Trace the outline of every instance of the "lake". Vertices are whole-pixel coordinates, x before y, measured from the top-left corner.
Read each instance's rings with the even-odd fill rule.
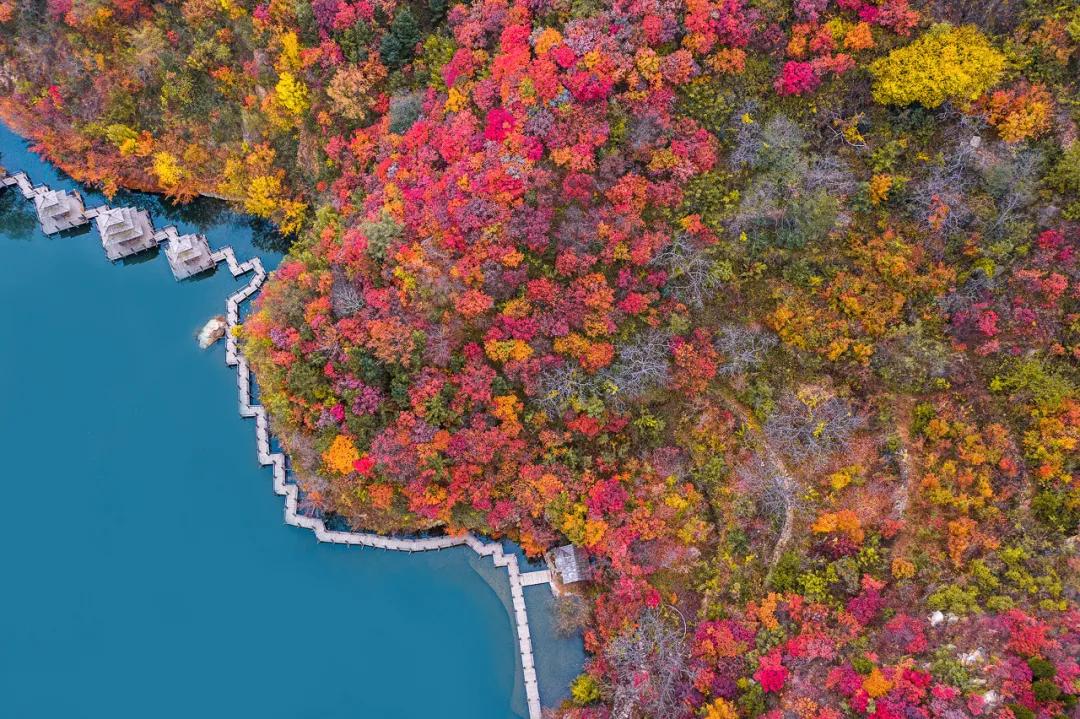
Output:
[[[93,229],[49,238],[39,232],[31,204],[11,189],[0,192],[0,297],[5,329],[0,338],[0,436],[5,452],[4,518],[0,525],[4,572],[0,588],[0,716],[39,719],[82,717],[207,717],[414,719],[501,719],[526,715],[505,577],[464,548],[412,555],[318,544],[311,532],[283,525],[283,501],[272,492],[270,471],[257,466],[253,422],[237,415],[235,373],[224,364],[224,344],[200,351],[194,335],[209,317],[224,313],[224,297],[248,281],[221,269],[210,277],[177,283],[161,255],[110,265]],[[211,200],[176,209],[149,195],[121,194],[111,203],[146,206],[159,229],[168,224],[207,235],[213,248],[232,245],[240,261],[257,254],[270,270],[281,260],[273,233]],[[580,638],[540,636],[533,630],[543,703],[555,704],[583,663]],[[25,142],[0,125],[0,165],[55,188],[79,188],[89,208],[104,202],[28,151]],[[531,588],[527,598],[532,622],[550,626],[550,593]]]

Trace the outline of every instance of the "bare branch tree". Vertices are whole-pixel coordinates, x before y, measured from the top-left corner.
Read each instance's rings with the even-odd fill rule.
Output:
[[[946,235],[951,235],[966,226],[972,219],[973,213],[967,200],[967,194],[977,180],[977,156],[981,141],[980,132],[986,124],[975,118],[963,116],[950,132],[941,156],[941,160],[926,177],[910,186],[910,204],[914,215],[921,221]]]
[[[932,17],[958,25],[967,24],[974,24],[989,33],[1006,35],[1017,25],[1025,4],[1022,0],[933,0],[928,7]]]
[[[557,597],[554,604],[554,627],[557,634],[561,636],[572,636],[579,633],[588,626],[590,620],[591,608],[588,602],[580,596],[575,594],[564,594]]]
[[[738,111],[733,113],[732,132],[734,136],[733,147],[728,157],[730,165],[736,169],[750,165],[754,160],[760,148],[762,133],[762,125],[758,122],[746,122],[745,119],[752,119],[757,109],[756,103],[747,103]]]
[[[750,164],[755,169],[762,169],[785,176],[792,176],[801,174],[805,171],[808,161],[803,149],[806,141],[805,134],[800,126],[785,115],[777,113],[762,124],[759,143],[757,150]]]
[[[407,92],[409,93],[391,95],[389,105],[390,122],[389,127],[390,132],[397,134],[403,134],[414,124],[421,114],[423,107],[424,95],[418,92]]]
[[[588,213],[580,207],[572,205],[564,209],[553,234],[557,247],[561,250],[573,250],[579,252],[590,252],[597,241],[595,223],[591,222]]]
[[[673,719],[688,716],[687,698],[692,688],[693,675],[689,667],[689,654],[683,631],[672,623],[667,621],[655,610],[647,609],[640,614],[635,627],[612,641],[604,653],[614,676],[613,716],[629,717],[635,714],[641,717]]]
[[[806,508],[801,488],[786,467],[767,446],[764,453],[757,454],[739,470],[738,475],[750,496],[754,498],[759,513],[773,521],[780,521],[780,530],[769,561],[769,574],[770,578],[793,534],[796,516]]]
[[[841,142],[857,150],[863,151],[869,149],[866,141],[860,135],[853,136],[844,131],[848,128],[857,128],[858,122],[862,120],[862,115],[850,119],[846,118],[836,109],[832,109],[824,114],[823,118],[828,121],[827,127],[834,140]]]
[[[753,170],[752,176],[729,227],[734,233],[759,232],[772,237],[772,241],[783,246],[796,247],[821,239],[834,227],[837,220],[838,197],[851,193],[858,187],[855,177],[838,158],[831,156],[811,157],[806,151],[805,135],[800,127],[784,115],[775,115],[757,128],[757,122],[743,123],[747,127],[737,130],[735,150],[732,154],[732,162],[738,167]]]
[[[781,400],[777,408],[765,424],[764,431],[771,444],[790,458],[798,462],[823,459],[827,455],[842,449],[851,435],[861,424],[861,420],[842,399],[832,396],[823,399],[802,397],[794,392],[789,392]]]
[[[912,392],[928,391],[934,379],[947,377],[950,371],[951,353],[948,346],[936,338],[933,333],[927,331],[920,320],[910,325],[902,325],[890,332],[886,338],[878,343],[878,348],[871,362],[872,366],[886,382]]]
[[[744,485],[748,494],[753,498],[761,515],[774,520],[783,520],[800,509],[800,498],[797,484],[783,468],[771,462],[765,457],[759,454],[754,456],[739,469],[737,476]]]
[[[598,377],[586,374],[576,363],[565,362],[541,371],[538,381],[539,390],[536,402],[552,417],[559,414],[573,401],[579,401],[598,396],[602,393]]]
[[[980,169],[984,186],[995,202],[995,212],[989,220],[985,231],[988,236],[1002,237],[1011,225],[1018,220],[1018,216],[1035,201],[1041,161],[1039,154],[1032,151],[1015,152],[1009,149],[998,152],[986,152],[979,156]],[[1002,143],[997,148],[1006,148]]]
[[[706,302],[723,283],[713,259],[709,256],[708,249],[698,246],[690,236],[680,233],[674,237],[670,245],[659,253],[654,261],[668,272],[669,277],[667,286],[678,299],[698,309],[702,308]]]
[[[287,452],[290,465],[301,491],[299,506],[301,513],[310,516],[319,516],[323,507],[315,498],[324,496],[330,485],[326,479],[314,470],[321,462],[320,454],[316,448],[312,436],[302,432],[290,430],[282,423],[274,423],[274,428]]]
[[[833,195],[849,195],[856,191],[858,184],[855,176],[847,165],[835,155],[823,155],[814,158],[804,178],[808,190],[824,190]]]
[[[729,324],[720,328],[714,341],[717,351],[724,357],[724,363],[718,372],[725,375],[735,375],[757,367],[763,360],[766,353],[778,344],[778,338],[774,334],[744,326]]]
[[[352,316],[364,308],[364,301],[360,291],[353,281],[349,279],[343,268],[334,267],[332,271],[331,306],[334,315],[339,318]]]
[[[629,342],[618,348],[618,357],[615,363],[600,373],[601,382],[609,384],[616,401],[635,399],[653,389],[665,386],[670,378],[670,332],[657,329],[649,329],[638,334]]]
[[[989,297],[998,284],[996,278],[991,277],[981,268],[977,268],[962,286],[955,289],[937,300],[939,305],[945,312],[951,314],[967,310],[973,305]]]

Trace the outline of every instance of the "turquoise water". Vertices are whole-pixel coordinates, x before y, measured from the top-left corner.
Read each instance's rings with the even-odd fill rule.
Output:
[[[0,522],[0,716],[39,719],[86,717],[205,717],[412,719],[500,719],[525,715],[512,624],[499,592],[472,569],[467,549],[409,555],[316,544],[312,533],[282,524],[283,501],[272,493],[270,473],[256,464],[253,423],[237,416],[234,372],[223,362],[223,343],[203,353],[193,339],[205,319],[224,312],[224,297],[240,285],[224,270],[201,280],[175,283],[163,256],[110,265],[93,231],[50,238],[39,234],[30,204],[12,189],[0,193],[0,442],[5,449],[3,518]],[[210,201],[177,210],[147,195],[125,195],[113,201],[149,207],[158,228],[170,223],[207,234],[213,247],[232,244],[241,260],[258,253],[270,269],[278,263],[274,236]],[[25,144],[0,125],[0,164],[54,187],[79,187],[28,151]],[[549,644],[560,661],[542,681],[545,705],[566,694],[562,676],[573,676],[581,667],[580,641],[535,637],[539,665]],[[104,200],[83,190],[89,207]]]

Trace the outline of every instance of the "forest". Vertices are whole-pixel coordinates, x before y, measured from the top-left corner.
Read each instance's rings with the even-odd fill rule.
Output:
[[[555,617],[562,632],[582,632],[589,660],[562,705],[545,710],[562,719],[1070,719],[1080,699],[1080,482],[1078,478],[1080,323],[1080,7],[1069,0],[124,0],[0,0],[0,117],[76,178],[112,192],[124,187],[162,192],[179,202],[211,194],[277,226],[292,246],[242,327],[241,342],[302,488],[304,508],[344,527],[385,532],[472,532],[515,540],[532,556],[570,542],[588,552],[594,581],[566,586]]]

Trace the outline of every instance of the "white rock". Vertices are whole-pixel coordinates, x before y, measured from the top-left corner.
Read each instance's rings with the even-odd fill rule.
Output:
[[[986,707],[991,708],[997,705],[1001,701],[996,691],[990,690],[981,695]]]
[[[940,611],[934,611],[928,618],[931,626],[938,626],[945,619],[945,615]]]
[[[198,341],[200,348],[205,349],[217,341],[224,337],[227,330],[227,325],[223,317],[218,316],[209,320],[200,331],[198,335]]]
[[[961,654],[959,658],[962,665],[967,666],[971,666],[977,664],[981,664],[985,659],[985,654],[981,647],[971,652]]]

